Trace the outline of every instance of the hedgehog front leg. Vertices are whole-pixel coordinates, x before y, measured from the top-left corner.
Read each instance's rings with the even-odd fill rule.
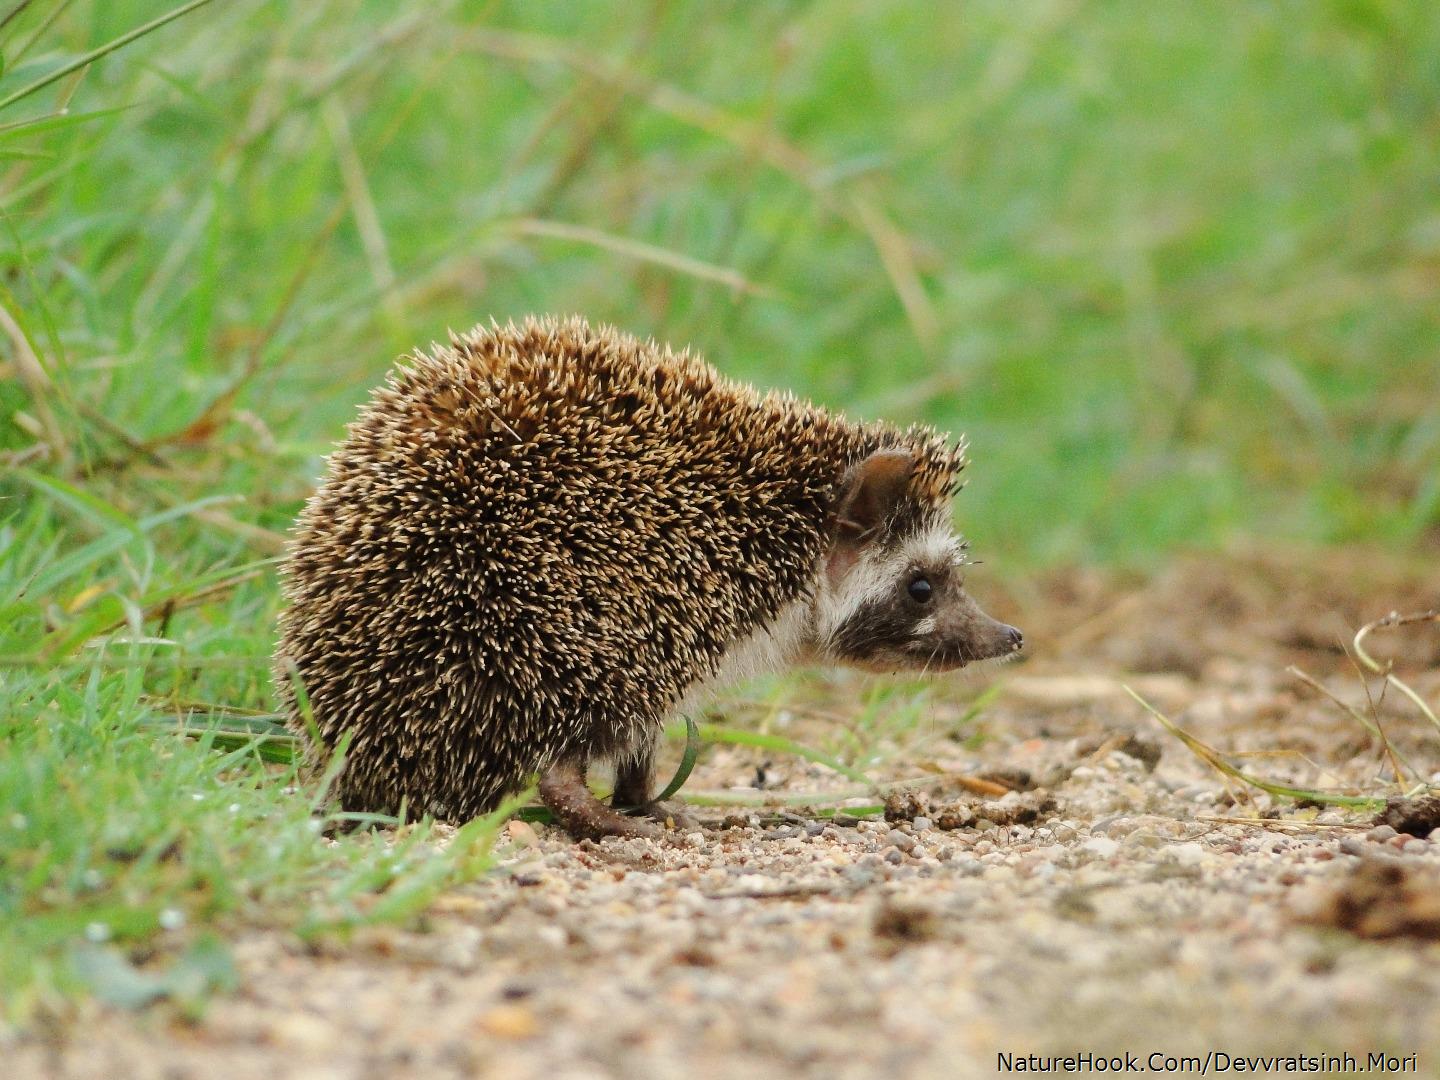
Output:
[[[559,823],[574,837],[596,839],[611,836],[656,838],[662,835],[661,827],[650,821],[625,815],[598,801],[586,785],[583,769],[571,762],[552,766],[542,777],[539,784],[539,793],[542,801],[555,815]]]
[[[612,808],[637,811],[657,821],[683,829],[696,827],[698,823],[683,807],[674,803],[654,801],[650,795],[656,748],[653,740],[628,755],[619,759],[616,764],[615,786],[611,801]]]
[[[611,803],[614,808],[645,808],[650,802],[650,790],[656,749],[651,742],[622,757],[616,762],[614,790]]]

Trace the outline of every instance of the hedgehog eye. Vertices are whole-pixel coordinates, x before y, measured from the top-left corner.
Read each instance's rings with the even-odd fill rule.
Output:
[[[933,592],[932,584],[924,575],[913,578],[907,588],[908,594],[912,600],[919,604],[926,604],[931,600]]]

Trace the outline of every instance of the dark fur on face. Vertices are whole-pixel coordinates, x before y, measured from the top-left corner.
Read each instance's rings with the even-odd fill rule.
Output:
[[[881,451],[855,466],[838,516],[835,544],[827,561],[826,590],[819,609],[822,651],[834,660],[873,670],[919,669],[948,670],[974,662],[1013,656],[1023,646],[1021,632],[986,615],[963,588],[967,546],[950,531],[943,506],[930,505],[928,518],[916,512],[917,501],[910,492],[911,456],[902,451]]]
[[[834,658],[859,667],[888,670],[917,667],[932,671],[946,671],[979,661],[1009,657],[1019,651],[1023,642],[1021,632],[988,616],[963,589],[958,576],[944,567],[927,571],[918,568],[900,577],[893,592],[862,603],[840,626],[830,641]],[[910,584],[922,580],[931,583],[931,599],[918,603],[909,593]]]

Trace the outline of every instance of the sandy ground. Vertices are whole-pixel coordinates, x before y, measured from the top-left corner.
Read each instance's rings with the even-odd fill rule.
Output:
[[[700,810],[704,829],[656,841],[571,842],[551,829],[513,823],[498,872],[445,898],[419,928],[375,930],[316,950],[278,933],[244,933],[235,945],[243,986],[193,1024],[161,1008],[135,1015],[93,1006],[5,1048],[7,1077],[238,1078],[817,1076],[961,1077],[999,1072],[1003,1054],[1129,1054],[1137,1070],[1195,1054],[1194,1073],[1223,1074],[1224,1055],[1312,1055],[1310,1074],[1356,1075],[1385,1053],[1401,1075],[1440,1076],[1440,841],[1373,824],[1374,815],[1246,796],[1167,733],[1118,687],[1122,677],[1175,720],[1258,775],[1309,785],[1383,790],[1390,760],[1378,739],[1286,668],[1295,663],[1343,700],[1367,710],[1366,688],[1339,645],[1370,617],[1440,605],[1440,571],[1403,570],[1369,557],[1339,556],[1298,566],[1264,559],[1183,562],[1148,583],[1060,574],[989,605],[1025,627],[1033,651],[1027,662],[940,688],[927,702],[924,730],[901,741],[883,775],[929,779],[892,797],[890,821],[819,821],[802,810]],[[847,785],[824,768],[720,746],[707,753],[690,788],[813,792]],[[1392,690],[1376,712],[1404,769],[1440,784],[1440,734]],[[1440,628],[1376,634],[1371,643],[1428,702],[1440,702]],[[780,717],[787,735],[807,741],[865,685],[857,676],[816,679],[803,711]],[[1006,688],[978,719],[957,731],[967,700],[992,679]]]

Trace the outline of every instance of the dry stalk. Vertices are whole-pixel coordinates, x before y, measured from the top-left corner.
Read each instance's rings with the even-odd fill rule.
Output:
[[[1368,623],[1357,631],[1352,643],[1355,654],[1368,670],[1383,677],[1387,685],[1392,685],[1410,700],[1435,727],[1440,731],[1440,720],[1426,702],[1406,683],[1393,674],[1393,660],[1387,660],[1383,665],[1372,658],[1365,649],[1363,644],[1367,636],[1376,629],[1408,626],[1424,623],[1440,622],[1440,610],[1431,610],[1423,613],[1403,615],[1393,611],[1381,618]]]
[[[1384,805],[1385,797],[1349,795],[1298,788],[1257,777],[1236,767],[1216,750],[1195,736],[1181,728],[1127,685],[1121,684],[1126,692],[1197,757],[1226,778],[1272,795],[1311,802],[1366,809],[1378,809]]]

